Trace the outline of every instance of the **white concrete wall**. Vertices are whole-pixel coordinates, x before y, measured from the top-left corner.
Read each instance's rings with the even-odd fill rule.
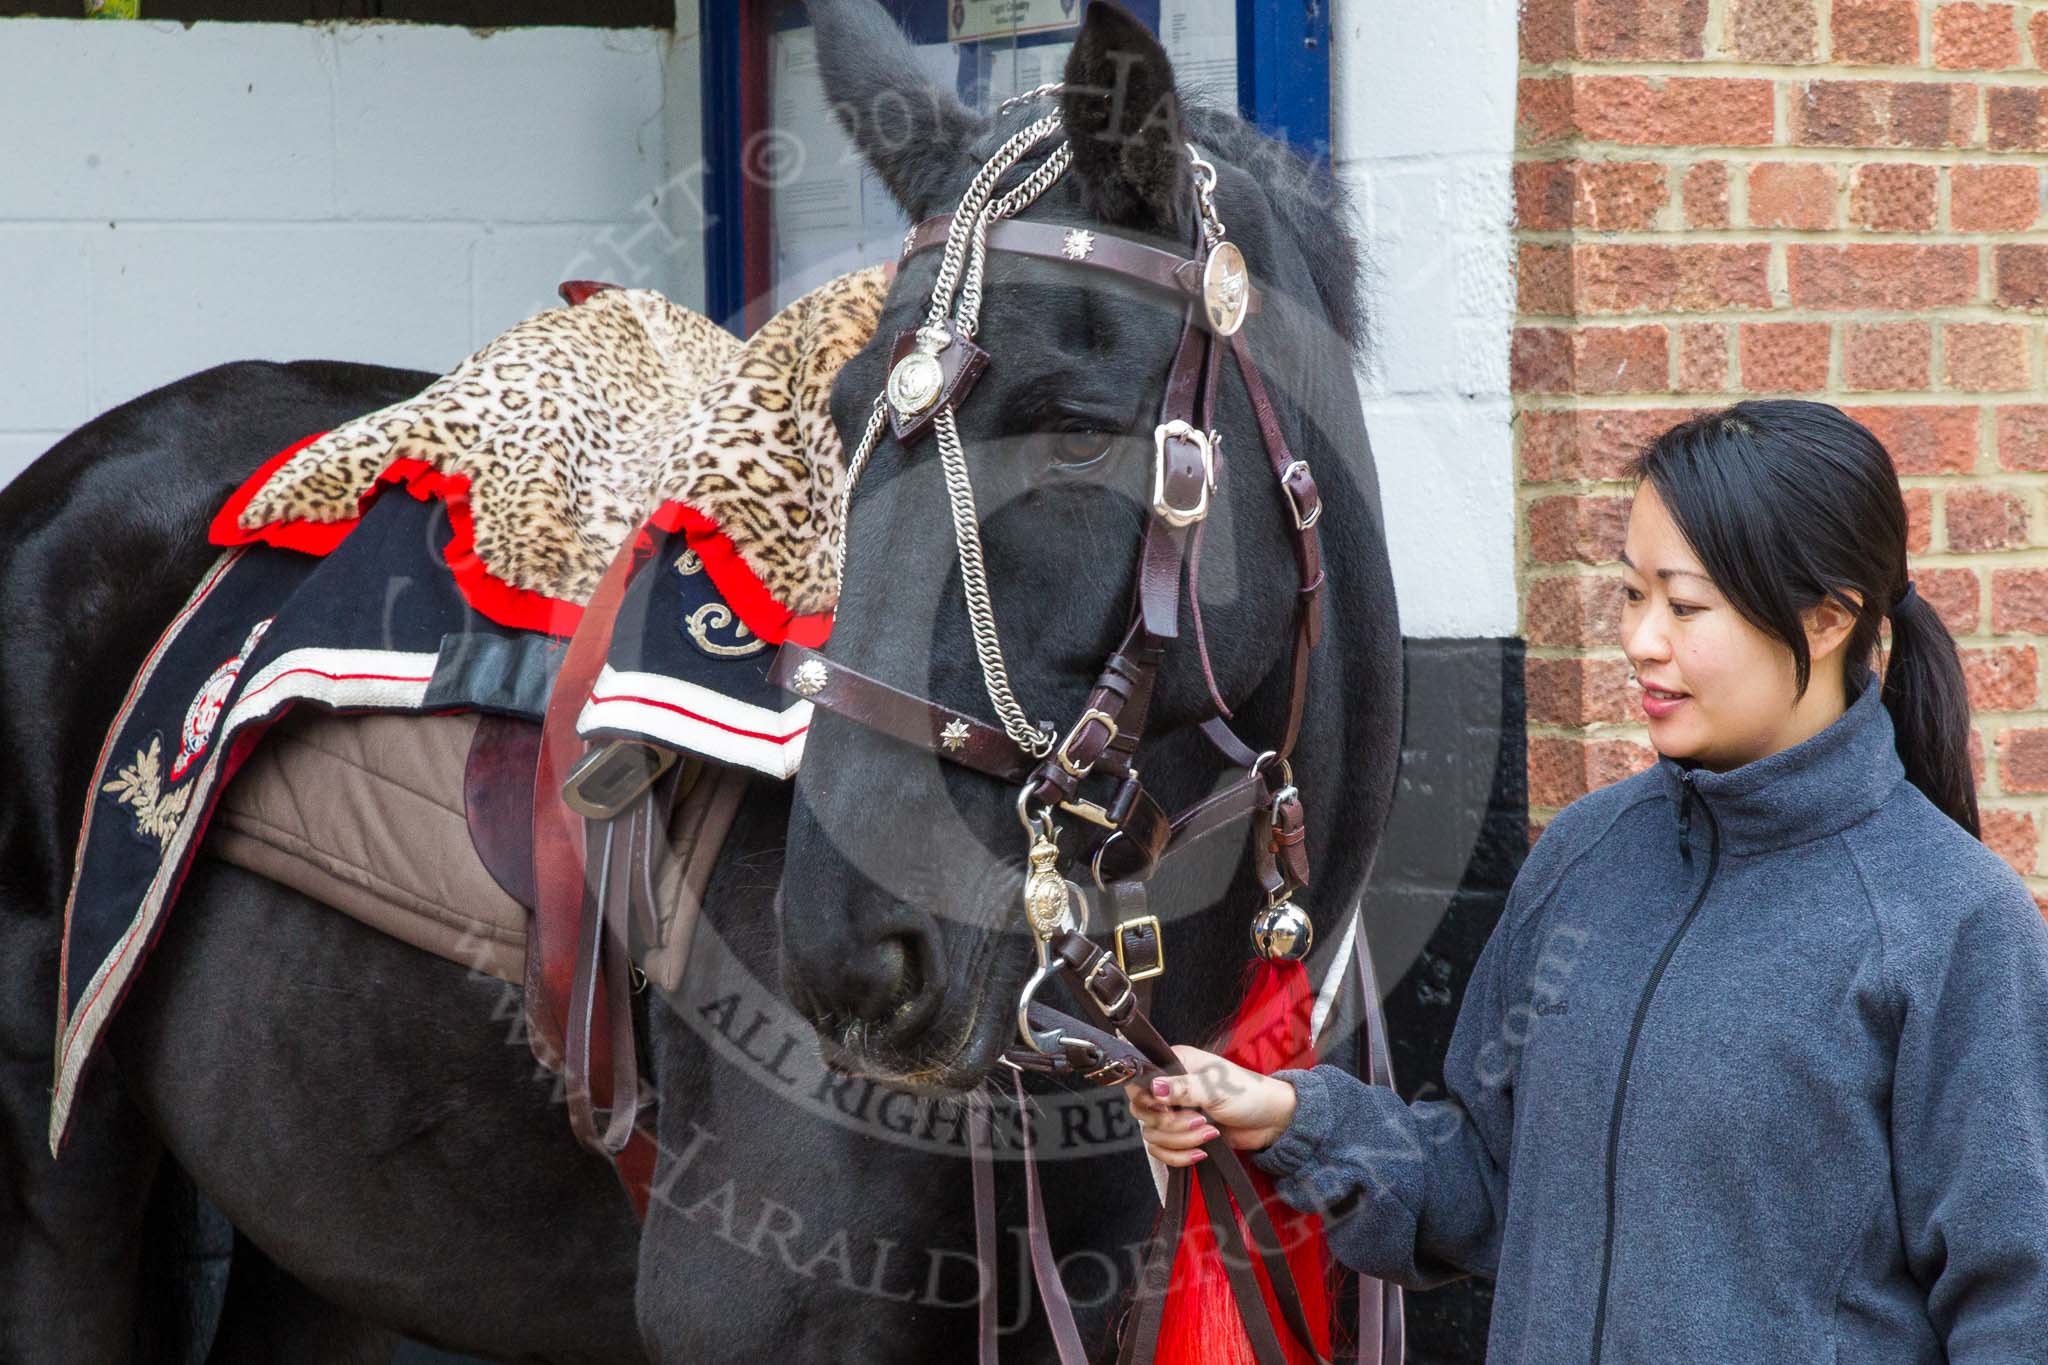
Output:
[[[1359,206],[1372,276],[1369,307],[1374,323],[1374,349],[1360,383],[1381,479],[1404,634],[1413,636],[1490,637],[1516,634],[1514,487],[1508,359],[1515,295],[1511,231],[1517,23],[1517,0],[1335,0],[1333,11],[1333,118],[1336,168]]]
[[[693,5],[677,33],[535,28],[494,33],[404,25],[297,26],[0,20],[0,282],[12,304],[0,326],[0,482],[92,414],[221,359],[327,357],[445,369],[507,325],[550,303],[560,278],[590,276],[661,288],[689,307],[703,303],[701,95]],[[1508,346],[1514,295],[1510,225],[1516,18],[1513,0],[1335,0],[1332,97],[1338,166],[1359,204],[1373,273],[1374,354],[1360,382],[1379,460],[1405,632],[1423,636],[1499,636],[1516,632]]]
[[[671,142],[685,142],[681,165],[696,163],[695,33],[554,28],[494,32],[419,26],[122,23],[0,19],[0,286],[9,302],[0,325],[0,482],[90,416],[169,380],[226,359],[330,358],[447,369],[508,325],[551,303],[560,278],[591,275],[661,288],[688,306],[702,303],[702,224],[676,220],[653,196],[672,170]]]

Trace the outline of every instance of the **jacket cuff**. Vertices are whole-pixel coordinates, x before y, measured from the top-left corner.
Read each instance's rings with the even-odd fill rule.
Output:
[[[1288,1177],[1313,1160],[1318,1147],[1328,1135],[1334,1115],[1326,1079],[1318,1068],[1284,1069],[1270,1073],[1276,1078],[1289,1082],[1296,1092],[1296,1109],[1291,1123],[1272,1144],[1251,1154],[1254,1164],[1276,1178]]]

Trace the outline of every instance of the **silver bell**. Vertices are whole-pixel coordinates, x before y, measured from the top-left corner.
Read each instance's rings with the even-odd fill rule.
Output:
[[[1308,914],[1291,901],[1287,900],[1260,911],[1253,919],[1251,932],[1254,948],[1262,958],[1271,961],[1302,961],[1309,955],[1313,940],[1313,925]]]

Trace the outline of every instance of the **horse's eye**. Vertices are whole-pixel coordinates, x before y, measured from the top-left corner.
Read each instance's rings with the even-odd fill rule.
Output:
[[[1057,467],[1070,470],[1088,467],[1100,461],[1109,451],[1117,434],[1107,431],[1071,430],[1054,433],[1052,437],[1053,462]]]

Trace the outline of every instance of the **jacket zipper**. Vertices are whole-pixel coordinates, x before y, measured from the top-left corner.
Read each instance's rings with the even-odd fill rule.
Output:
[[[1695,801],[1706,815],[1713,838],[1706,873],[1688,911],[1667,942],[1638,1001],[1623,1055],[1611,1112],[1607,1145],[1605,1187],[1606,1215],[1601,1272],[1593,1332],[1592,1365],[1599,1365],[1603,1352],[1605,1324],[1612,1272],[1617,1203],[1618,1148],[1633,1057],[1650,1004],[1671,958],[1706,899],[1716,875],[1721,848],[1718,822],[1711,808],[1692,786],[1692,773],[1683,776],[1685,793],[1680,812],[1681,844],[1685,862],[1690,863],[1690,807]]]

